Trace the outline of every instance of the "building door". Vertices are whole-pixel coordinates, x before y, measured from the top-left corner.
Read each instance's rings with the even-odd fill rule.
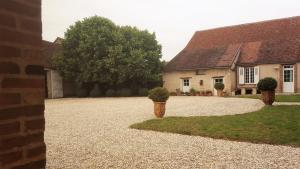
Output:
[[[214,96],[217,96],[217,91],[214,87],[215,84],[218,83],[224,83],[224,82],[223,78],[214,78],[213,81],[213,90]]]
[[[190,80],[188,79],[183,79],[183,92],[190,92]]]
[[[294,66],[292,65],[284,65],[283,68],[283,92],[286,93],[294,93]]]

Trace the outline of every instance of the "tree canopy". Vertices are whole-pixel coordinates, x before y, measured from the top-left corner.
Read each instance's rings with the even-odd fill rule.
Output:
[[[65,34],[65,38],[62,42],[63,52],[55,54],[52,59],[53,65],[60,71],[62,76],[66,79],[73,80],[80,84],[87,83],[93,83],[104,84],[114,88],[125,86],[128,87],[152,87],[161,82],[160,74],[162,70],[161,53],[161,47],[156,39],[155,33],[150,33],[146,30],[140,30],[136,27],[124,26],[118,26],[108,19],[98,16],[94,16],[75,23],[75,25],[70,26]]]

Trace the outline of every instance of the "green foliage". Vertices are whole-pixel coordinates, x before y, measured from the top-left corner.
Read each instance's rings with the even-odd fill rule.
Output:
[[[121,27],[116,25],[108,19],[98,16],[94,16],[75,23],[75,25],[70,26],[65,35],[65,40],[62,41],[63,51],[54,55],[52,59],[53,65],[60,71],[62,76],[68,80],[74,80],[79,83],[95,83],[104,84],[113,88],[118,88],[121,86],[133,88],[133,86],[144,87],[150,87],[147,85],[156,85],[161,83],[161,73],[163,65],[161,61],[161,47],[157,42],[155,34],[147,31],[142,31],[134,27],[127,26]]]
[[[169,97],[169,93],[167,89],[160,87],[156,87],[158,88],[155,88],[149,91],[149,95],[148,97],[155,102],[165,102],[167,101]]]
[[[141,96],[147,96],[148,94],[148,89],[146,88],[142,88],[138,89],[138,95]]]
[[[261,91],[273,91],[275,90],[277,86],[277,82],[274,78],[268,77],[265,78],[260,80],[258,84],[257,85],[257,89]]]
[[[192,88],[190,90],[190,95],[196,96],[194,95],[196,95],[198,91],[196,89]]]
[[[116,91],[112,89],[108,89],[105,94],[105,96],[109,97],[113,97],[117,96],[117,95]]]
[[[101,92],[100,88],[98,84],[95,84],[94,87],[90,92],[90,97],[100,97],[102,94],[102,90]]]
[[[288,145],[298,147],[300,147],[300,127],[299,123],[300,119],[300,114],[299,112],[300,106],[267,106],[258,111],[250,113],[237,115],[217,116],[211,116],[207,117],[203,116],[195,117],[169,117],[162,119],[155,119],[132,125],[131,128],[141,129],[182,134],[209,137],[220,139],[244,141],[256,143],[278,144],[283,145]]]
[[[125,88],[120,90],[119,90],[117,94],[119,96],[124,97],[128,97],[132,95],[132,93],[130,89]]]
[[[214,88],[217,90],[224,90],[225,86],[223,83],[215,83]]]
[[[87,97],[88,96],[88,92],[87,89],[81,88],[80,88],[76,90],[76,96],[79,97],[84,98],[82,97]]]

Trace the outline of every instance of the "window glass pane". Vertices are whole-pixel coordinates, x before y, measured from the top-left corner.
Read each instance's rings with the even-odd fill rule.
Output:
[[[185,86],[189,86],[189,79],[184,79],[183,82],[184,87]]]
[[[284,82],[293,82],[293,70],[284,70]]]
[[[252,68],[254,67],[250,68],[250,83],[254,83],[254,68]]]
[[[254,67],[247,67],[249,68],[245,68],[245,78],[244,76],[246,85],[248,83],[249,84],[253,84],[254,82],[254,75],[255,71],[254,73]]]
[[[223,79],[215,79],[215,83],[223,83]]]

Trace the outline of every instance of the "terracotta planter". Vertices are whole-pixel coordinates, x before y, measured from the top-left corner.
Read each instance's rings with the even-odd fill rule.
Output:
[[[266,104],[264,105],[272,105],[274,103],[275,99],[275,91],[262,91],[261,94],[262,92],[261,98],[264,103]]]
[[[223,97],[223,90],[217,90],[217,96],[222,97]]]
[[[166,102],[154,102],[154,113],[156,117],[161,118],[164,116],[165,112],[165,108]]]

